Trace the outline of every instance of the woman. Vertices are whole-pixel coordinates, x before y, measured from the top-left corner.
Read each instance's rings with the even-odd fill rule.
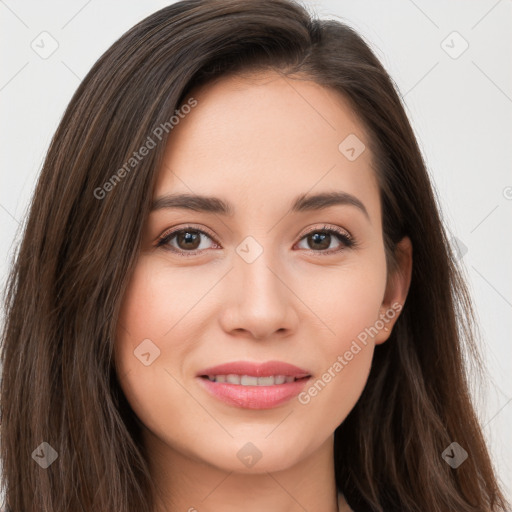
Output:
[[[7,503],[12,511],[116,510],[121,511],[330,511],[496,511],[506,509],[470,398],[464,359],[465,349],[478,361],[471,329],[472,312],[468,291],[453,260],[420,150],[391,79],[359,35],[340,22],[316,20],[291,0],[187,0],[162,9],[128,31],[96,63],[72,99],[51,144],[33,200],[25,232],[10,279],[2,351],[2,455]]]

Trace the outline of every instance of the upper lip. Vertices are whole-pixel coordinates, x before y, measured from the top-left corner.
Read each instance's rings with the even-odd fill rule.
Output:
[[[310,376],[310,372],[294,365],[280,361],[269,361],[261,363],[245,361],[234,361],[206,368],[198,372],[197,376],[220,375],[226,375],[230,374],[254,376],[259,377],[266,377],[279,375],[290,376],[297,378],[301,378]]]

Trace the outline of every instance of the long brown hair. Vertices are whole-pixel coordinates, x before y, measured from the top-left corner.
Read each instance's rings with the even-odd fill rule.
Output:
[[[395,270],[394,247],[403,236],[410,236],[414,250],[413,274],[407,300],[389,340],[376,348],[369,380],[356,406],[335,432],[335,474],[338,487],[355,511],[498,511],[506,508],[470,398],[466,356],[478,363],[470,298],[462,275],[453,258],[422,156],[393,82],[362,38],[344,23],[318,19],[293,0],[186,0],[166,7],[138,23],[109,48],[89,72],[74,95],[53,138],[38,182],[5,293],[6,320],[2,338],[1,427],[1,455],[7,504],[13,512],[44,511],[150,512],[154,506],[152,485],[140,438],[140,426],[121,390],[112,355],[121,299],[138,257],[141,232],[151,204],[153,187],[170,131],[169,120],[195,86],[227,74],[258,69],[274,69],[292,78],[302,77],[337,91],[348,99],[368,133],[380,190],[388,272]],[[455,470],[443,460],[442,452],[455,440],[470,456]],[[161,126],[156,146],[132,168],[126,164]],[[46,469],[35,462],[38,456],[50,462],[51,451],[44,441],[59,455]]]

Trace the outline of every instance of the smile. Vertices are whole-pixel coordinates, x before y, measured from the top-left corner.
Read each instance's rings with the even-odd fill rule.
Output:
[[[213,382],[224,383],[246,386],[270,386],[293,382],[300,379],[295,378],[297,377],[281,375],[263,377],[259,377],[248,375],[227,374],[229,375],[214,375],[202,376]]]

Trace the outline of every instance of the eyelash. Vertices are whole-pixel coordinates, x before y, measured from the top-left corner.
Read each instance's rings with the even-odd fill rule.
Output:
[[[340,252],[346,249],[355,247],[357,244],[356,240],[345,231],[339,228],[325,226],[320,229],[316,228],[306,233],[300,238],[299,242],[308,236],[316,233],[329,234],[333,234],[342,243],[343,247],[335,249],[317,251],[312,249],[307,249],[308,252],[317,254],[321,256],[325,256]],[[168,250],[178,255],[178,256],[187,257],[195,256],[205,250],[185,251],[177,249],[167,244],[179,233],[188,231],[202,234],[210,238],[216,243],[211,234],[192,226],[186,226],[163,234],[159,239],[156,245],[157,248],[161,247],[165,250]]]

